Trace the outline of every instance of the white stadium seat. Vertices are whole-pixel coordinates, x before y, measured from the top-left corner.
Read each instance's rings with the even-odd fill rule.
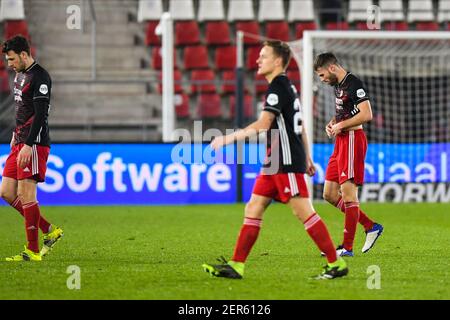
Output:
[[[369,6],[373,5],[373,4],[372,0],[350,0],[349,5],[349,10],[348,19],[347,17],[348,22],[361,21],[366,21],[368,17],[367,10]]]
[[[24,20],[25,18],[24,9],[24,5],[23,0],[1,0],[0,9],[0,21],[7,20]]]
[[[380,13],[381,17],[381,21],[403,21],[405,20],[405,16],[403,10],[403,5],[402,0],[380,0],[379,5],[381,11]]]
[[[284,7],[282,0],[260,0],[259,5],[259,15],[258,19],[260,22],[269,21],[276,21],[285,20],[285,16]]]
[[[289,4],[289,8],[288,19],[289,22],[300,21],[312,21],[315,19],[314,14],[314,10],[313,1],[311,0],[291,0]]]
[[[194,8],[192,0],[170,0],[169,5],[169,10],[171,14],[173,20],[195,20]]]
[[[438,22],[449,22],[450,20],[450,0],[441,0],[439,1],[438,10]]]
[[[433,21],[434,19],[433,8],[432,0],[410,0],[409,2],[408,17],[408,22],[423,21]]]
[[[225,20],[225,16],[224,12],[223,1],[221,0],[200,0],[199,6],[198,17],[198,21]]]
[[[228,21],[240,21],[253,20],[256,18],[255,17],[252,0],[230,0],[229,2],[228,17]]]

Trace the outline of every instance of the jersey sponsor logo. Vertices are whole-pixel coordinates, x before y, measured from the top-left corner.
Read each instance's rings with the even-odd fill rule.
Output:
[[[344,93],[342,89],[338,89],[336,93],[339,98],[343,96]]]
[[[42,84],[39,89],[39,93],[40,92],[45,95],[46,94],[48,93],[48,88],[46,84]]]
[[[273,93],[271,95],[270,93],[268,97],[267,98],[267,102],[270,106],[274,106],[278,104],[279,100],[278,95]]]
[[[21,82],[21,86],[23,87],[25,83],[25,77]]]
[[[361,98],[366,96],[366,94],[364,90],[365,89],[358,89],[357,92],[357,97]]]

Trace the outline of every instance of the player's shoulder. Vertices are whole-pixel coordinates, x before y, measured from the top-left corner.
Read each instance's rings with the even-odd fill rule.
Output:
[[[280,74],[282,75],[279,75],[273,79],[269,86],[269,90],[280,91],[285,91],[290,89],[291,85],[290,81],[285,74]]]
[[[363,86],[363,83],[361,79],[356,75],[352,73],[348,73],[346,82],[347,81],[349,85],[358,86]]]
[[[37,62],[34,67],[30,69],[30,73],[32,73],[34,77],[36,77],[40,79],[48,79],[50,80],[51,78],[47,70],[39,64]]]

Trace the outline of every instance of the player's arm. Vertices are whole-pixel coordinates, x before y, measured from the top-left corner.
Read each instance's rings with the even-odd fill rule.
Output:
[[[302,142],[304,147],[306,158],[306,172],[309,176],[313,176],[315,174],[316,170],[313,160],[312,160],[309,146],[308,139],[307,135],[306,130],[302,130],[302,135],[301,133],[302,138]]]
[[[265,131],[269,130],[275,117],[275,115],[271,112],[266,111],[262,111],[258,120],[252,123],[243,129],[236,131],[231,134],[215,138],[211,143],[211,147],[215,150],[217,150],[223,146],[233,143],[236,141],[241,141],[248,137],[251,137]]]
[[[12,148],[14,144],[15,137],[15,133],[13,130],[12,137],[10,143],[10,147]]]
[[[45,123],[45,117],[48,112],[49,105],[50,89],[50,79],[36,77],[33,81],[32,88],[33,86],[33,99],[34,115],[33,120],[29,134],[25,141],[24,145],[19,153],[18,158],[18,163],[21,168],[25,168],[31,159],[32,147],[41,129]]]
[[[357,105],[359,112],[355,116],[333,125],[331,131],[334,136],[347,129],[356,126],[363,124],[372,120],[372,113],[371,106],[369,100],[365,100]]]

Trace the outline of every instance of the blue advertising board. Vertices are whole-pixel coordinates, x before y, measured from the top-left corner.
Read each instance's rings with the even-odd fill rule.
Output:
[[[180,153],[180,145],[170,144],[53,144],[49,158],[46,182],[38,185],[38,197],[41,204],[48,205],[112,205],[117,204],[138,205],[236,203],[237,187],[236,160],[235,149],[232,145],[215,155],[207,145],[187,145]],[[449,158],[450,144],[371,144],[367,150],[365,179],[367,183],[449,182],[450,172]],[[264,145],[250,144],[245,147],[243,156],[242,187],[244,201],[248,199],[265,154]],[[324,175],[328,159],[333,150],[333,144],[315,144],[314,149],[314,160],[318,170],[312,182],[319,184],[324,183]],[[9,152],[9,145],[0,145],[0,168],[2,171]]]

